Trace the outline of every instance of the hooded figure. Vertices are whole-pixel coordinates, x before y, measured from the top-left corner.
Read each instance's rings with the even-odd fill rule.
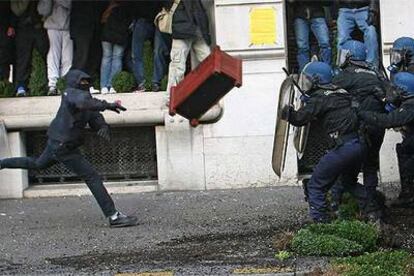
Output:
[[[61,162],[69,169],[83,178],[100,206],[105,216],[109,218],[109,223],[111,227],[123,227],[136,225],[137,221],[137,217],[129,217],[117,211],[113,201],[104,186],[101,178],[90,163],[85,159],[78,148],[82,143],[82,132],[87,125],[97,132],[98,136],[110,141],[110,133],[109,128],[100,112],[102,111],[109,110],[119,113],[126,110],[119,101],[111,103],[93,98],[89,93],[90,81],[90,76],[79,70],[70,70],[66,76],[67,88],[62,95],[60,107],[47,132],[48,136],[47,145],[40,157],[36,158],[29,157],[9,158],[0,160],[0,169],[9,168],[32,169],[43,169],[52,165],[57,162]]]

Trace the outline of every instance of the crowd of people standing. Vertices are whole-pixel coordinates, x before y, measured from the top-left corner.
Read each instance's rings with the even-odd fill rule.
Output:
[[[144,72],[144,45],[147,40],[152,41],[153,61],[153,68],[150,91],[160,92],[162,79],[170,72],[168,79],[173,86],[183,77],[186,67],[186,60],[190,50],[199,63],[210,53],[210,34],[207,13],[201,1],[176,0],[178,6],[174,14],[172,34],[162,33],[154,24],[155,17],[163,8],[170,9],[175,0],[129,0],[88,1],[84,0],[16,0],[16,1],[0,1],[0,80],[8,80],[10,75],[10,65],[13,64],[13,81],[16,91],[16,97],[29,95],[28,82],[31,70],[32,53],[35,48],[42,58],[47,68],[48,88],[48,95],[58,95],[57,81],[71,69],[78,69],[92,76],[100,76],[100,89],[91,86],[91,92],[104,94],[116,92],[112,84],[113,77],[123,69],[130,71],[135,78],[136,83],[135,92],[146,92]]]

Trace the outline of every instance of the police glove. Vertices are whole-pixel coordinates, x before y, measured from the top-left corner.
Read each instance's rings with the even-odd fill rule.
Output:
[[[126,111],[127,109],[121,105],[121,101],[118,100],[112,103],[108,103],[108,105],[106,109],[113,111],[119,114],[122,111]]]
[[[291,111],[293,110],[293,106],[290,105],[288,106],[283,107],[282,111],[281,112],[281,117],[279,117],[283,120],[288,121],[288,120],[290,116]]]
[[[376,21],[376,12],[373,10],[369,10],[368,17],[366,21],[369,26],[374,25],[374,24]]]
[[[97,131],[97,135],[108,142],[112,141],[111,140],[111,135],[110,128],[107,126],[101,128]]]

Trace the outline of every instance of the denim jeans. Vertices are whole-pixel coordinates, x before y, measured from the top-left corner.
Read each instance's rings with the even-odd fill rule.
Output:
[[[105,87],[110,88],[112,85],[112,80],[113,76],[122,70],[122,62],[124,50],[124,46],[103,41],[102,44],[103,54],[102,58],[101,69],[100,84],[101,88]]]
[[[352,39],[351,34],[355,27],[357,27],[363,32],[364,36],[364,42],[366,46],[367,50],[367,55],[366,62],[375,68],[378,68],[378,41],[377,36],[376,29],[374,25],[369,26],[366,21],[368,19],[369,11],[369,7],[364,7],[359,9],[351,9],[343,8],[339,9],[339,13],[337,22],[338,34],[338,50],[347,41]]]
[[[145,41],[153,39],[153,58],[154,66],[152,80],[152,84],[159,84],[167,72],[168,66],[168,62],[171,46],[171,36],[167,34],[163,33],[156,29],[153,23],[141,18],[141,19],[136,20],[132,38],[132,50],[133,70],[136,81],[140,85],[145,82],[144,75],[144,59],[143,54]]]
[[[303,67],[310,61],[310,54],[309,33],[311,29],[317,40],[319,45],[320,51],[320,60],[330,65],[332,52],[330,45],[329,36],[329,30],[327,26],[325,18],[314,18],[307,20],[300,18],[296,18],[294,22],[296,41],[298,49],[297,59],[299,66],[299,71],[302,71]]]
[[[103,184],[102,179],[90,163],[85,158],[81,153],[79,149],[61,143],[57,141],[48,140],[47,145],[40,157],[36,158],[27,157],[9,158],[0,160],[1,168],[8,168],[33,169],[44,169],[53,165],[54,163],[59,162],[63,163],[66,167],[79,176],[83,178],[102,210],[106,217],[113,215],[116,211],[114,203]]]

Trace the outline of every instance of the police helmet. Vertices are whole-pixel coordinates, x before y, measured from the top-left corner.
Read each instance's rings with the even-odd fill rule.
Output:
[[[361,42],[357,40],[350,40],[346,42],[345,42],[340,48],[338,52],[337,59],[337,66],[342,67],[346,64],[348,60],[355,61],[365,61],[367,56],[367,49],[364,43]]]
[[[299,85],[302,90],[306,92],[312,90],[312,88],[320,86],[329,84],[332,82],[333,74],[331,66],[323,62],[316,61],[306,64],[304,67],[299,78]]]
[[[403,94],[408,95],[414,95],[414,74],[406,72],[398,72],[400,73],[396,73],[393,79],[393,85],[402,90]]]
[[[401,37],[396,40],[395,40],[391,49],[390,50],[390,66],[388,69],[389,71],[394,72],[398,71],[401,67],[407,64],[411,58],[411,57],[414,53],[414,39],[409,37]]]

